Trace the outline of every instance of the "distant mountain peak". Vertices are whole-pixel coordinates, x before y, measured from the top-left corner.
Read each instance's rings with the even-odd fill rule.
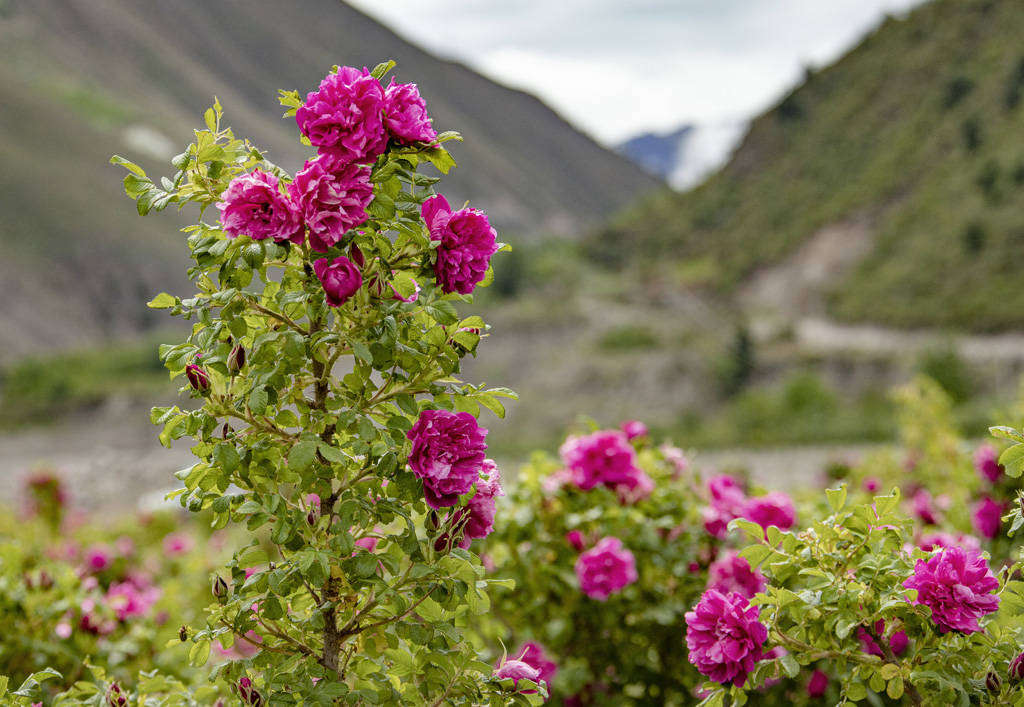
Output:
[[[745,123],[726,123],[717,125],[701,125],[687,124],[667,133],[647,132],[630,139],[617,146],[616,150],[653,175],[664,180],[675,189],[685,190],[695,186],[707,176],[725,164],[745,129]]]

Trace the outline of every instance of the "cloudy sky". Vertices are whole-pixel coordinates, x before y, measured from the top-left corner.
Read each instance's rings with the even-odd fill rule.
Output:
[[[745,121],[768,106],[797,81],[806,65],[820,66],[837,58],[888,13],[902,14],[922,0],[386,0],[347,0],[351,4],[387,24],[407,38],[443,56],[460,60],[495,79],[536,93],[560,113],[608,145],[644,131],[666,131],[690,122],[708,126]]]

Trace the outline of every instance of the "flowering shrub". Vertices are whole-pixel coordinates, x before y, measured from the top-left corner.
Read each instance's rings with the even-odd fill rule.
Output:
[[[440,144],[458,135],[434,132],[415,86],[380,83],[391,63],[369,70],[344,67],[329,74],[303,102],[295,92],[282,92],[281,101],[316,154],[293,179],[223,125],[219,103],[206,113],[206,130],[196,131],[196,141],[172,161],[178,173],[158,188],[136,164],[113,158],[131,172],[124,181],[141,214],[174,203],[199,205],[200,219],[186,230],[195,265],[188,271],[199,292],[188,299],[162,293],[149,304],[193,321],[187,341],[161,347],[163,362],[199,405],[153,409],[162,442],[191,436],[197,463],[177,474],[184,487],[174,494],[184,508],[209,515],[212,528],[244,527],[252,540],[238,545],[226,565],[212,574],[205,621],[176,637],[194,667],[205,666],[217,650],[233,651],[236,658],[217,664],[189,688],[165,675],[111,683],[102,665],[75,691],[102,690],[110,703],[141,703],[160,693],[163,704],[212,704],[212,695],[249,704],[539,704],[546,695],[535,674],[496,669],[478,659],[480,649],[465,637],[465,625],[489,609],[489,581],[477,556],[462,547],[468,538],[486,534],[494,522],[493,498],[500,493],[497,469],[484,461],[486,431],[476,423],[482,408],[502,416],[507,389],[486,389],[457,381],[462,356],[474,352],[487,327],[479,317],[460,319],[454,306],[490,280],[489,258],[501,248],[483,212],[468,208],[452,212],[417,166],[429,162],[445,173],[454,163]],[[132,616],[152,597],[144,586],[121,584],[110,589],[113,617]],[[202,220],[206,213],[220,214],[220,223]]]

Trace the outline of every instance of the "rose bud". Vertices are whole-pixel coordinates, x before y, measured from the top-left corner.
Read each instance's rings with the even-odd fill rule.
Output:
[[[195,390],[201,393],[206,393],[210,387],[210,380],[208,374],[201,368],[193,363],[186,366],[186,376],[191,387]]]
[[[362,276],[359,269],[347,258],[343,256],[339,256],[330,261],[326,258],[320,258],[313,263],[313,269],[323,288],[327,304],[332,307],[340,307],[359,290],[363,283]]]
[[[186,625],[182,625],[179,630],[179,638],[181,642],[186,642],[188,639],[188,628]]]
[[[38,581],[38,585],[40,589],[47,590],[53,587],[54,582],[51,576],[46,570],[41,570],[39,576]]]
[[[1001,691],[1001,681],[996,672],[990,671],[987,675],[985,680],[986,688],[991,692],[997,694]]]
[[[352,243],[349,252],[350,258],[355,264],[361,268],[365,265],[365,258],[361,251],[355,243]]]
[[[108,688],[105,696],[108,707],[125,707],[129,704],[127,694],[126,696],[117,682],[112,682]]]
[[[240,344],[236,344],[229,353],[226,364],[229,372],[232,376],[236,375],[245,366],[246,360],[246,353],[244,347]]]
[[[1017,683],[1024,679],[1024,653],[1020,653],[1009,663],[1008,674],[1009,678],[1012,683]]]
[[[315,527],[321,516],[320,509],[319,505],[314,505],[310,507],[307,513],[306,518],[308,525],[312,527]]]
[[[228,587],[226,582],[220,575],[216,575],[212,583],[212,592],[215,597],[219,599],[226,597],[228,594]]]

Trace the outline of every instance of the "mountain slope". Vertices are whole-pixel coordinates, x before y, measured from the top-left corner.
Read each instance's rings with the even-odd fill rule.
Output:
[[[1017,265],[1024,240],[1024,104],[1024,13],[1016,0],[934,0],[902,19],[891,18],[834,65],[808,75],[804,83],[754,122],[729,164],[702,186],[687,194],[659,193],[623,213],[601,237],[601,242],[629,244],[605,259],[640,262],[728,293],[762,267],[782,261],[829,227],[851,221],[871,223],[867,254],[833,285],[826,302],[833,317],[901,326],[943,326],[992,331],[1024,324],[1024,288],[1020,288]]]
[[[630,162],[594,143],[531,95],[500,86],[455,63],[437,60],[338,0],[306,0],[284,3],[267,0],[178,0],[161,4],[143,0],[0,0],[0,44],[5,48],[0,70],[0,154],[4,159],[0,174],[0,238],[6,254],[0,268],[9,295],[0,319],[0,331],[18,331],[3,358],[35,348],[83,343],[100,335],[136,330],[151,322],[141,304],[154,291],[180,286],[186,262],[172,215],[139,219],[120,190],[120,171],[106,164],[111,153],[125,154],[159,175],[171,171],[165,160],[190,141],[191,132],[216,94],[224,105],[229,125],[268,151],[270,159],[293,171],[307,154],[298,143],[295,121],[281,120],[276,88],[312,90],[333,64],[372,65],[389,57],[398,61],[397,79],[418,82],[438,129],[459,129],[467,140],[450,148],[460,165],[445,182],[446,195],[456,204],[468,199],[487,211],[505,235],[577,234],[657,183]]]

